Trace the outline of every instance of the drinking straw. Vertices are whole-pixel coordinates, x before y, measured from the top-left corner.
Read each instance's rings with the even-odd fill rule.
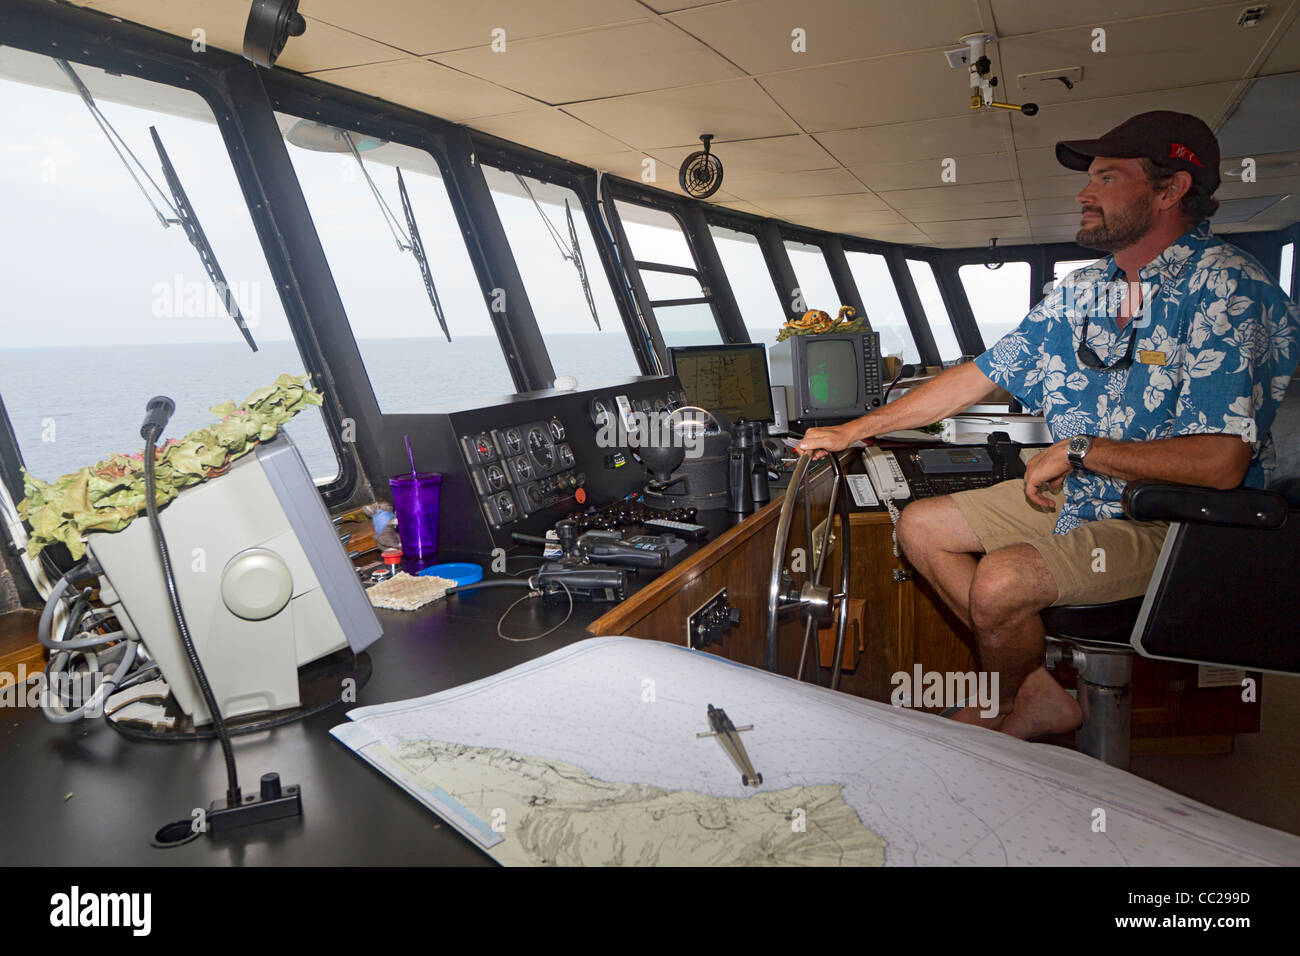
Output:
[[[404,435],[404,441],[411,467],[411,471],[413,480],[416,480],[417,472],[414,462],[412,449],[409,437],[409,435]]]

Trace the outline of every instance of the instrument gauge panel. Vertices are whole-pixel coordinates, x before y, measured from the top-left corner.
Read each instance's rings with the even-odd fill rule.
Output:
[[[589,404],[589,415],[592,425],[599,429],[605,427],[612,418],[612,414],[610,409],[608,400],[600,398],[593,398]]]
[[[550,469],[554,462],[554,455],[553,446],[547,431],[540,427],[534,427],[529,431],[528,438],[529,453],[543,472]]]
[[[549,433],[556,444],[565,440],[566,433],[565,429],[561,421],[557,418],[552,418],[548,424]]]
[[[526,456],[521,455],[511,460],[516,477],[520,482],[532,480],[534,474],[533,467]]]
[[[503,469],[498,464],[494,463],[489,465],[486,472],[488,483],[493,490],[500,490],[506,485],[506,475]]]
[[[504,442],[508,454],[513,455],[517,455],[522,451],[523,445],[522,437],[518,428],[510,428],[504,431]]]

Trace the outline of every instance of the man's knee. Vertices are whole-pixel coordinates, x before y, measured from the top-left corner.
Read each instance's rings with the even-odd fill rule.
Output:
[[[949,495],[916,500],[908,504],[901,513],[897,527],[898,540],[903,553],[915,563],[917,559],[938,551],[973,553],[980,551],[978,540]]]
[[[1055,600],[1056,585],[1046,564],[1036,550],[1030,545],[1014,545],[988,554],[977,565],[970,592],[970,614],[976,629],[983,632],[994,629],[1026,614],[1036,614]]]

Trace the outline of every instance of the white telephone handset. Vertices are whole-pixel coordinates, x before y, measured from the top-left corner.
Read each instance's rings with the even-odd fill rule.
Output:
[[[894,499],[907,499],[911,497],[911,492],[895,454],[875,446],[869,446],[863,450],[863,463],[873,486],[879,496]]]

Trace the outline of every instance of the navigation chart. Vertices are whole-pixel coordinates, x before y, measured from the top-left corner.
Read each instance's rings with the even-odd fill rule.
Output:
[[[833,692],[667,643],[616,637],[585,640],[490,678],[423,698],[353,710],[332,734],[504,865],[1217,865],[1300,864],[1300,839],[1205,806],[1080,754]],[[703,737],[709,704],[725,709],[736,725],[754,725],[742,739],[763,784],[749,787],[715,738]]]

